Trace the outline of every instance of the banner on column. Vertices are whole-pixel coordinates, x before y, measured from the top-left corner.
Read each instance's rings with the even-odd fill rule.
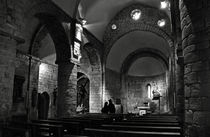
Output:
[[[77,23],[75,25],[75,33],[74,38],[71,45],[71,59],[72,63],[78,64],[80,63],[81,55],[81,50],[82,40],[82,36],[83,30],[81,24]]]

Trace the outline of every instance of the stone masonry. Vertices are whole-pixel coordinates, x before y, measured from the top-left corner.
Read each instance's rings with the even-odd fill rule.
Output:
[[[185,96],[185,137],[210,137],[210,116],[209,118],[210,112],[210,69],[209,62],[210,58],[209,35],[209,28],[210,18],[209,13],[210,5],[210,1],[206,0],[180,0],[180,9],[181,13],[180,13],[182,33],[182,45],[184,57],[184,74]]]

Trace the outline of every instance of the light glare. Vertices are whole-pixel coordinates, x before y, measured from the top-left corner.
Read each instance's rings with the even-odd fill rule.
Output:
[[[141,15],[141,11],[138,9],[136,9],[132,11],[131,14],[132,19],[135,20],[135,21],[140,19]]]
[[[159,20],[157,24],[158,24],[159,27],[164,27],[166,25],[166,21],[164,19],[160,19],[162,20]]]
[[[160,2],[160,7],[161,9],[165,9],[169,7],[170,3],[166,0]]]

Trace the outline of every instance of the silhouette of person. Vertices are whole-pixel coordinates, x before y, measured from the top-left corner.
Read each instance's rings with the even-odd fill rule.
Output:
[[[101,111],[103,113],[108,114],[109,109],[108,104],[108,102],[106,102],[105,101],[104,106]]]
[[[115,113],[116,109],[115,111],[115,107],[111,99],[109,99],[109,106],[108,104],[109,113]]]

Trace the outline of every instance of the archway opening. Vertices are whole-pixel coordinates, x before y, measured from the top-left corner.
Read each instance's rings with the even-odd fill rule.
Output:
[[[170,95],[168,95],[170,87],[170,72],[170,67],[169,58],[171,58],[171,52],[170,47],[166,40],[159,36],[151,32],[145,31],[133,31],[121,37],[115,42],[110,51],[106,59],[106,70],[105,77],[106,83],[105,87],[104,100],[111,98],[115,99],[120,98],[123,106],[123,113],[138,113],[139,109],[137,108],[144,106],[146,102],[154,102],[153,104],[154,109],[153,113],[169,113],[173,109],[169,106],[172,106],[171,102],[168,101]],[[160,101],[162,106],[159,111],[159,101],[152,101],[152,92],[160,89],[164,93],[164,97],[162,97]],[[151,84],[151,93],[150,98],[148,98],[147,84]]]
[[[127,111],[130,113],[138,113],[140,109],[145,108],[143,107],[148,107],[147,109],[148,113],[157,114],[161,114],[168,113],[170,109],[169,110],[168,87],[168,74],[167,76],[168,71],[167,67],[159,60],[153,57],[141,57],[135,60],[129,67],[127,72],[121,74],[122,76],[122,85],[126,85],[122,89],[123,93],[127,93]]]

